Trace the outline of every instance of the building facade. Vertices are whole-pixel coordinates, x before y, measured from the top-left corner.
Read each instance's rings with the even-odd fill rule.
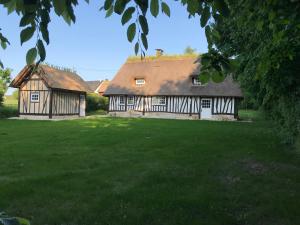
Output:
[[[10,86],[19,89],[18,111],[20,117],[33,119],[62,118],[85,116],[86,98],[86,93],[90,91],[88,87],[79,75],[72,72],[60,70],[46,65],[39,65],[38,67],[32,66],[26,66],[16,77],[12,82]]]
[[[238,118],[238,102],[243,96],[239,85],[230,77],[225,78],[224,82],[218,83],[210,82],[203,84],[199,81],[199,77],[201,65],[198,59],[194,57],[171,58],[162,56],[156,59],[135,60],[126,62],[110,83],[105,94],[109,99],[109,114],[116,116],[139,116],[163,118],[207,119],[226,120],[232,120]]]

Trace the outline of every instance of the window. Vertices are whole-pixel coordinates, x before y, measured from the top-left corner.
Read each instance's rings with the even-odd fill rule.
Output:
[[[127,105],[134,105],[134,96],[128,96],[127,99]]]
[[[211,101],[207,99],[203,99],[202,102],[202,108],[211,108]]]
[[[202,84],[200,80],[199,81],[199,77],[193,77],[192,80],[192,84],[196,86],[201,86]]]
[[[124,96],[120,96],[120,105],[125,105],[125,100]]]
[[[166,105],[166,97],[162,96],[158,96],[160,97],[153,97],[152,100],[152,105]]]
[[[39,102],[39,93],[37,92],[33,92],[35,93],[31,93],[30,98],[31,102]]]
[[[143,79],[137,79],[135,80],[136,82],[136,86],[143,86],[145,84],[145,80]]]

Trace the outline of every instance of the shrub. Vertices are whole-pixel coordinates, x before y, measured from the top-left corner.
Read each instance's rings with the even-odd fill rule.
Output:
[[[18,111],[17,106],[13,107],[14,106],[7,106],[3,105],[5,106],[0,106],[0,118],[4,118],[15,117],[18,115]]]
[[[87,112],[95,111],[100,110],[108,111],[108,99],[107,97],[99,96],[98,94],[94,93],[92,94],[88,94],[87,97],[87,106],[86,108]]]

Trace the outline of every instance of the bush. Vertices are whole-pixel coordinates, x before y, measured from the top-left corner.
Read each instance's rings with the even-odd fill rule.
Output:
[[[13,107],[14,106],[7,106],[3,105],[5,106],[0,106],[0,118],[5,118],[14,117],[18,116],[18,110],[17,106]]]
[[[97,111],[98,110],[102,110],[107,111],[108,109],[108,99],[107,97],[99,96],[98,94],[94,93],[92,94],[88,94],[87,97],[87,104],[86,108],[87,112]]]

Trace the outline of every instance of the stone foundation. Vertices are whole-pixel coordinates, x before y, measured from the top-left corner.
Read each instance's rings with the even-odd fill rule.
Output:
[[[196,114],[192,114],[191,116],[188,114],[167,113],[165,112],[145,112],[145,114],[144,116],[142,112],[132,111],[129,111],[125,112],[109,112],[109,115],[113,117],[117,117],[136,118],[155,118],[172,119],[176,119],[195,120],[199,120],[199,116]],[[229,121],[236,120],[233,115],[212,115],[212,118],[206,120],[213,120],[224,121],[228,120]]]
[[[19,117],[20,119],[35,120],[63,120],[72,119],[81,118],[77,115],[63,116],[52,116],[52,119],[49,118],[49,116],[45,115],[46,116],[42,115],[20,115]]]

